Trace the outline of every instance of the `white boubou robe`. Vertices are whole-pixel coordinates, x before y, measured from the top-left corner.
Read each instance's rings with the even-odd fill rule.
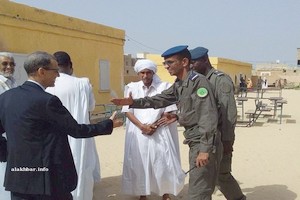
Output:
[[[89,124],[89,111],[92,111],[95,107],[95,101],[91,85],[87,78],[79,78],[72,76],[66,74],[60,73],[60,77],[56,78],[55,87],[50,87],[45,90],[52,94],[57,96],[61,100],[63,104],[69,111],[79,124]],[[100,167],[99,158],[97,152],[94,138],[77,139],[72,137],[68,136],[69,142],[74,160],[74,161],[78,175],[78,184],[76,188],[72,193],[74,200],[92,200],[93,196],[93,192],[94,182],[100,181]]]
[[[168,126],[159,127],[154,134],[150,136],[143,134],[140,129],[127,119],[126,126],[125,152],[124,157],[122,181],[122,190],[125,194],[134,195],[149,195],[153,192],[161,196],[166,193],[176,195],[181,191],[184,185],[184,179],[185,175],[181,167],[180,158],[178,139],[177,122],[175,122]],[[157,94],[170,87],[169,83],[158,81],[157,82],[153,81],[152,85],[147,90],[142,81],[127,84],[125,91],[125,97],[129,97],[129,92],[131,92],[134,99]],[[172,105],[165,108],[159,109],[132,109],[127,106],[123,106],[122,112],[132,112],[138,120],[145,124],[151,124],[158,120],[164,112],[168,112],[177,110],[176,105]]]

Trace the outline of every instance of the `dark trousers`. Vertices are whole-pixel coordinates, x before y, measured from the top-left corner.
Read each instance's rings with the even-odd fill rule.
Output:
[[[55,196],[42,195],[38,195],[24,194],[13,192],[11,192],[11,200],[73,200],[71,193],[63,194],[58,195],[60,196],[54,195]]]

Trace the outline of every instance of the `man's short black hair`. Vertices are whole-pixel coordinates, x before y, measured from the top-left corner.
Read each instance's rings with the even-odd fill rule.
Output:
[[[57,61],[59,66],[69,66],[67,65],[71,64],[71,59],[68,53],[67,53],[63,51],[58,51],[54,53],[54,57],[55,57]]]

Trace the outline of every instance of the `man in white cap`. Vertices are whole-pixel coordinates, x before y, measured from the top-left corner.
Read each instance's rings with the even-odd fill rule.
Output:
[[[122,182],[122,189],[125,194],[140,196],[140,200],[146,200],[146,195],[150,195],[153,192],[161,196],[163,200],[170,200],[169,194],[177,195],[182,189],[184,185],[184,173],[181,168],[178,140],[178,136],[176,118],[170,121],[167,117],[168,113],[172,112],[176,112],[177,108],[175,104],[164,108],[156,109],[151,108],[147,109],[136,109],[123,106],[122,112],[125,112],[128,119],[126,126],[125,154],[124,158]],[[137,61],[134,67],[141,81],[129,83],[126,87],[124,96],[128,97],[130,93],[134,98],[141,98],[147,96],[153,96],[170,87],[170,83],[162,82],[156,74],[157,66],[151,60],[143,59]]]

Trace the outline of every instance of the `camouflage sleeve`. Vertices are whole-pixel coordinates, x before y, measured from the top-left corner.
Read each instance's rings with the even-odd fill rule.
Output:
[[[155,109],[159,108],[163,108],[165,107],[173,104],[176,103],[177,99],[176,94],[175,96],[176,88],[174,84],[171,87],[165,90],[161,93],[151,97],[146,97],[138,99],[134,99],[134,101],[130,108],[155,108]]]
[[[219,122],[221,127],[219,127],[221,131],[222,139],[222,141],[234,141],[235,135],[234,130],[235,132],[235,128],[237,116],[237,111],[235,99],[234,94],[234,87],[233,83],[229,77],[225,75],[226,76],[220,76],[217,81],[216,86],[218,96],[219,112],[221,112],[221,119],[220,117],[221,122]]]

